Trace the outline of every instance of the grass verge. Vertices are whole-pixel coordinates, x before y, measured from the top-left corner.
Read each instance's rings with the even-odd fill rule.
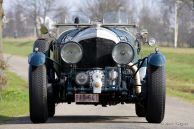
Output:
[[[7,71],[6,70],[6,75],[8,79],[8,83],[7,84],[0,92],[0,123],[7,120],[11,119],[11,118],[23,115],[25,115],[28,113],[29,105],[28,95],[27,82],[22,79],[19,77],[14,73]]]
[[[36,40],[33,38],[20,38],[16,39],[12,38],[6,38],[4,39],[3,40],[3,51],[4,53],[8,53],[14,55],[23,56],[25,57],[29,55],[30,52],[31,54],[33,43]]]
[[[170,96],[175,96],[180,98],[185,101],[192,102],[190,103],[194,104],[194,95],[190,93],[180,91],[174,90],[170,88],[167,88],[167,95]]]
[[[173,48],[169,48],[161,47],[160,50],[166,57],[166,61],[167,85],[167,95],[172,96],[176,96],[183,99],[188,101],[194,103],[194,59],[194,49],[192,48],[179,48],[175,49]],[[144,47],[143,50],[142,55],[146,55],[152,52],[153,52],[154,48],[146,47]]]

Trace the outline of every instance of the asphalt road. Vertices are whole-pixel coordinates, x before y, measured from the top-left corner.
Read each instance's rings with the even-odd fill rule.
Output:
[[[56,110],[56,114],[54,118],[50,118],[47,123],[43,124],[32,124],[30,121],[28,116],[23,116],[15,118],[7,122],[0,125],[0,129],[92,129],[149,129],[167,129],[165,128],[172,129],[194,129],[194,105],[188,103],[181,100],[177,98],[171,97],[167,97],[166,110],[164,121],[160,124],[151,124],[146,122],[145,118],[138,118],[135,114],[134,109],[134,105],[130,104],[126,105],[120,105],[108,107],[82,105],[78,105],[72,104],[71,105],[65,104],[58,104]],[[28,70],[27,62],[27,58],[25,59],[20,57],[12,56],[9,59],[10,69],[25,79],[27,79],[27,68]]]

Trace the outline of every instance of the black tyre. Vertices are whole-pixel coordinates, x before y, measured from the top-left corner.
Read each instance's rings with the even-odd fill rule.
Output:
[[[55,105],[53,91],[53,86],[52,85],[48,85],[47,93],[48,97],[47,101],[48,99],[47,103],[48,101],[48,115],[49,117],[53,117],[55,113]]]
[[[149,123],[161,123],[164,117],[165,110],[165,106],[166,90],[166,79],[165,70],[164,66],[162,67],[156,67],[158,68],[152,67],[148,67],[147,76],[147,82],[148,86],[147,95],[147,101],[146,114],[146,118]]]
[[[45,53],[46,56],[49,56],[50,55],[49,51],[49,47],[50,45],[48,41],[44,39],[40,39],[36,40],[33,47],[33,51],[35,51],[35,48],[38,48],[38,51],[41,52]],[[55,113],[55,104],[53,100],[53,90],[52,88],[54,87],[48,87],[50,88],[49,90],[50,92],[48,93],[47,91],[47,98],[48,102],[47,100],[48,106],[48,115],[49,117],[53,117]],[[47,78],[49,83],[50,81],[48,80],[52,80],[54,77],[53,78],[54,73],[50,73],[52,72],[50,68],[49,70],[47,67],[47,74],[48,72]]]
[[[48,104],[48,116],[50,117],[54,117],[55,113],[55,104],[56,103],[52,102]]]
[[[46,69],[45,65],[44,65],[36,67],[30,66],[29,71],[29,91],[30,109],[30,118],[33,123],[45,123],[48,118],[48,113],[47,96],[47,82]]]
[[[145,106],[141,103],[136,103],[135,106],[136,115],[139,117],[145,117]]]

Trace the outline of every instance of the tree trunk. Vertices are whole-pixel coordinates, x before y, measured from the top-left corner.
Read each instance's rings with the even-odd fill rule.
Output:
[[[3,4],[3,0],[0,0],[0,61],[3,61],[2,46],[3,46],[2,43],[3,45],[2,36],[2,31],[3,33],[2,29],[2,25],[3,25],[2,21],[4,14],[2,4]]]
[[[2,51],[2,42],[3,44],[2,37],[2,20],[0,20],[0,51]]]
[[[3,43],[2,38],[2,20],[4,15],[3,11],[3,7],[2,6],[3,0],[0,0],[0,53],[2,50],[2,41]]]
[[[36,36],[38,39],[40,36],[39,29],[38,28],[38,24],[36,22],[35,26]]]

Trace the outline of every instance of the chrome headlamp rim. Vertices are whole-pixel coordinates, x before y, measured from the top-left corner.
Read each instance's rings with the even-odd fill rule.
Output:
[[[83,50],[82,46],[78,43],[74,41],[69,41],[65,43],[64,43],[62,47],[61,46],[60,54],[61,58],[65,63],[70,64],[75,64],[79,62],[80,62],[83,57]],[[81,51],[81,55],[80,59],[76,62],[66,62],[62,55],[62,51],[66,44],[67,45],[68,44],[76,44],[78,47],[79,45],[79,47]]]
[[[133,61],[135,57],[135,53],[134,49],[130,43],[126,42],[121,42],[117,43],[113,48],[112,53],[112,58],[117,64],[122,65],[126,65]],[[116,46],[121,45],[119,44],[124,44],[128,45],[131,49],[133,54],[131,60],[126,63],[120,63],[116,61],[113,57],[113,52]]]

